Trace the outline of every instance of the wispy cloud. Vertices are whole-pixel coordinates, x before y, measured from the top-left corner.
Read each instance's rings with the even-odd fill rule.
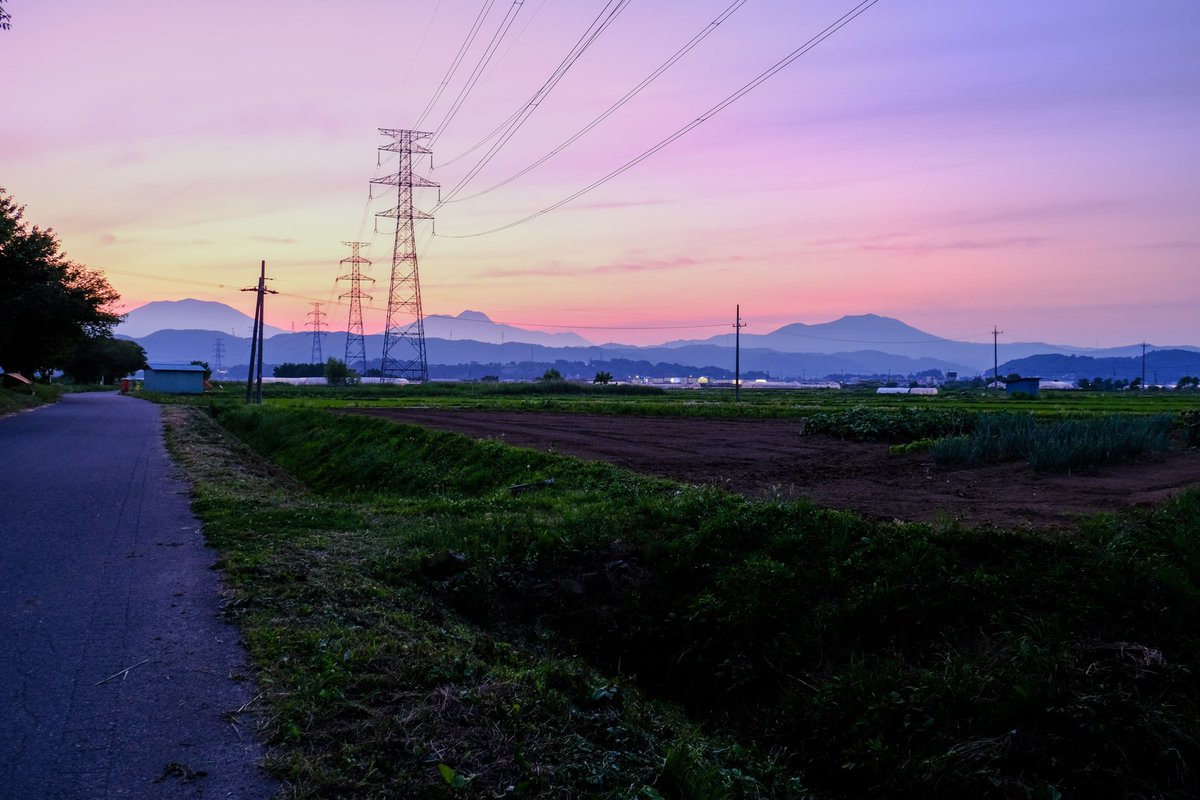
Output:
[[[635,207],[663,205],[666,201],[662,200],[638,200],[634,201],[612,201],[576,204],[568,205],[567,209],[576,211],[587,210],[609,210]]]
[[[620,260],[596,265],[582,266],[566,265],[559,262],[553,262],[543,266],[522,268],[485,270],[479,275],[486,278],[541,277],[557,277],[566,278],[583,276],[659,272],[682,269],[710,264],[724,264],[745,260],[744,256],[733,256],[726,258],[698,258],[686,256],[667,258],[639,258],[634,255]]]
[[[920,236],[908,233],[889,233],[866,237],[840,237],[810,240],[806,243],[809,247],[826,251],[893,252],[914,255],[922,255],[939,252],[1000,250],[1009,249],[1026,249],[1043,246],[1053,240],[1049,237],[1039,236],[1008,236],[985,238],[944,238]]]

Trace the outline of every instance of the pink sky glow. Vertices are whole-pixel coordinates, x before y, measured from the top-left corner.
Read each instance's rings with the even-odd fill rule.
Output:
[[[418,232],[425,313],[482,310],[500,322],[573,328],[592,341],[647,343],[724,333],[739,302],[751,332],[869,312],[893,316],[939,336],[985,341],[993,323],[1010,339],[1091,346],[1200,344],[1197,314],[1200,229],[1200,4],[1192,0],[978,0],[883,0],[754,91],[669,147],[574,202],[520,226],[476,238],[449,238],[502,226],[561,200],[692,121],[857,5],[851,0],[750,0],[645,91],[549,162],[493,192],[443,206]],[[414,128],[486,0],[300,2],[8,0],[13,28],[0,34],[7,76],[0,101],[0,181],[36,224],[55,228],[72,259],[105,271],[129,310],[148,301],[194,297],[252,310],[251,286],[262,258],[279,294],[268,301],[267,322],[302,330],[312,301],[325,302],[331,328],[345,328],[347,309],[334,282],[348,240],[368,241],[375,287],[365,326],[381,328],[391,254],[391,230],[372,216],[394,204],[394,196],[368,201],[368,181],[392,165],[376,168],[377,128]],[[632,0],[459,197],[488,188],[544,155],[607,108],[729,7],[732,0]],[[436,130],[507,12],[517,16],[492,61],[435,141],[433,163],[418,161],[418,172],[450,188],[475,165],[482,150],[457,158],[531,99],[606,2],[493,0],[478,38],[420,129]],[[432,208],[437,193],[423,191],[417,206]]]

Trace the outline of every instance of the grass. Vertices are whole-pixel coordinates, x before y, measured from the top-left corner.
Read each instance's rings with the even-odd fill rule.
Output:
[[[1011,460],[1027,460],[1031,469],[1042,471],[1065,471],[1103,464],[1119,463],[1145,454],[1163,452],[1171,446],[1170,436],[1175,426],[1187,422],[1173,414],[1137,415],[1116,414],[1081,420],[1068,420],[1040,423],[1032,416],[1021,414],[982,414],[977,417],[969,433],[949,436],[934,443],[930,451],[935,462],[944,465],[975,465],[981,463]]]
[[[599,671],[533,628],[510,636],[480,626],[450,607],[441,595],[460,575],[431,565],[452,545],[463,547],[471,561],[481,556],[477,543],[506,528],[523,537],[546,522],[539,497],[515,498],[497,508],[449,489],[452,482],[470,495],[495,491],[504,482],[546,468],[500,446],[472,454],[465,439],[441,450],[433,440],[388,438],[388,444],[435,449],[451,474],[435,482],[426,470],[380,472],[380,451],[365,452],[352,468],[345,462],[371,441],[361,429],[347,448],[332,448],[327,436],[309,437],[304,448],[277,456],[309,480],[311,489],[235,442],[198,409],[169,406],[171,447],[196,482],[196,504],[233,590],[227,613],[242,625],[269,707],[268,731],[274,754],[270,767],[296,797],[655,797],[653,786],[693,786],[692,796],[809,797],[792,773],[774,766],[771,754],[742,749],[727,739],[700,733],[679,711],[642,695],[619,670]],[[310,419],[254,410],[239,413],[243,432],[262,446]],[[478,456],[503,462],[502,476],[494,476]],[[330,456],[340,467],[320,466]]]
[[[10,388],[0,388],[0,415],[4,415],[50,403],[56,402],[61,396],[64,389],[56,385],[48,385],[35,382],[32,387]]]
[[[1094,519],[1070,537],[877,522],[800,503],[774,504],[640,477],[618,469],[373,419],[297,409],[216,407],[217,418],[247,449],[195,408],[173,407],[172,446],[196,481],[196,504],[234,590],[229,612],[243,625],[269,704],[273,767],[300,797],[470,796],[581,797],[1192,797],[1200,790],[1200,600],[1200,493],[1191,492],[1150,513]]]
[[[598,385],[551,382],[528,383],[438,383],[402,386],[371,384],[346,387],[265,385],[265,403],[270,406],[311,408],[427,406],[441,408],[593,413],[653,416],[733,418],[810,418],[820,415],[843,416],[861,411],[893,414],[954,412],[968,415],[991,412],[1025,412],[1043,419],[1081,419],[1110,414],[1177,413],[1197,406],[1194,392],[1113,392],[1047,391],[1039,399],[1022,399],[966,392],[927,396],[875,395],[872,389],[850,388],[839,390],[745,390],[736,403],[732,389],[663,390],[652,386]],[[208,402],[237,404],[244,396],[244,384],[217,384],[206,398]]]

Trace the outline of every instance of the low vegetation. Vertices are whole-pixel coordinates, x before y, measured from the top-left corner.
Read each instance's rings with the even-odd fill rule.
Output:
[[[65,389],[60,386],[36,383],[32,386],[14,383],[13,387],[0,387],[0,415],[3,415],[57,401]]]
[[[1150,513],[1089,521],[1072,537],[876,522],[796,503],[761,502],[636,476],[618,469],[368,418],[289,409],[217,407],[217,421],[254,450],[248,453],[197,408],[173,407],[172,445],[196,480],[196,505],[232,583],[231,615],[241,623],[261,673],[278,773],[291,782],[296,796],[631,797],[1193,797],[1200,787],[1200,546],[1196,524],[1200,493],[1191,492]]]
[[[1025,459],[1033,470],[1062,471],[1125,461],[1150,453],[1164,452],[1171,444],[1170,436],[1178,421],[1174,414],[1131,415],[1110,415],[1084,420],[1068,420],[1040,423],[1033,416],[1017,414],[985,414],[978,417],[970,433],[940,439],[931,448],[932,458],[938,464],[971,466],[981,463]]]

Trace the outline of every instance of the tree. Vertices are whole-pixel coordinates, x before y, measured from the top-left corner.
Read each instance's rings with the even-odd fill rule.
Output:
[[[328,384],[336,386],[351,384],[356,384],[360,381],[358,374],[347,366],[344,362],[333,357],[330,357],[325,364],[324,375]]]
[[[0,0],[0,30],[10,30],[10,24],[11,16],[3,7],[4,0]]]
[[[554,382],[563,380],[561,373],[555,368],[552,367],[545,370],[544,374],[537,380],[547,382]]]
[[[595,376],[592,383],[605,384],[610,383],[613,379],[611,373],[604,371],[600,371],[595,374]]]
[[[321,377],[325,375],[326,364],[316,364],[289,362],[285,362],[274,367],[273,371],[274,377],[290,378],[305,377]]]
[[[204,371],[204,381],[207,382],[211,380],[212,374],[212,370],[210,366],[207,362],[199,360],[193,360],[189,364],[202,367]]]
[[[121,378],[147,366],[145,350],[136,342],[116,339],[110,336],[88,337],[77,346],[71,356],[62,366],[63,371],[77,384],[101,383],[112,384]]]
[[[24,219],[24,209],[0,188],[0,368],[31,375],[38,372],[46,380],[55,369],[61,369],[87,339],[109,337],[112,329],[122,318],[111,309],[120,297],[101,273],[71,262],[65,256],[53,231],[28,225]]]

